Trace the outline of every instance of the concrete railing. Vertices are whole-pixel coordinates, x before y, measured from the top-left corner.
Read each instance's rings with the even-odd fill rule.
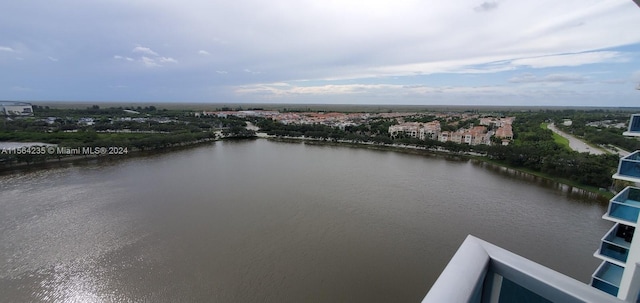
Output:
[[[602,303],[611,302],[620,303],[624,301],[518,255],[470,235],[469,234],[422,302],[427,303],[487,303],[502,302],[510,296],[538,298],[537,302],[560,302],[573,303],[596,302]]]

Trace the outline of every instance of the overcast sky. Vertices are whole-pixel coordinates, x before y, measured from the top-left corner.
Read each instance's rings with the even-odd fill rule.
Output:
[[[640,91],[635,89],[640,82],[640,9],[630,0],[500,0],[496,1],[376,0],[359,1],[337,0],[226,0],[19,0],[0,3],[0,100],[64,100],[73,101],[311,103],[505,105],[640,106]]]

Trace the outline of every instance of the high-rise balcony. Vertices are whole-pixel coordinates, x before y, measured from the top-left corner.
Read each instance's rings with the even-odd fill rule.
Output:
[[[631,242],[635,228],[618,223],[612,227],[610,231],[602,238],[602,242],[599,250],[594,255],[599,258],[614,263],[618,265],[625,266],[628,256]]]
[[[596,288],[601,290],[614,296],[617,296],[624,268],[606,261],[604,261],[598,268],[593,275],[591,285]]]
[[[613,263],[605,268],[600,267],[592,282],[599,290],[489,243],[469,235],[462,244],[422,302],[427,303],[453,302],[460,303],[519,302],[561,302],[584,303],[589,302],[608,303],[625,303],[614,296],[618,293],[621,275],[617,273]]]
[[[614,198],[610,200],[608,212],[602,217],[605,219],[629,225],[635,225],[637,223],[640,212],[640,189],[635,187],[626,187],[624,190],[617,194]]]
[[[623,133],[623,135],[628,136],[640,136],[640,114],[633,114],[630,119],[629,128],[628,126],[628,131]]]
[[[612,178],[617,179],[633,182],[640,182],[640,151],[636,151],[624,157],[620,160],[617,172]]]

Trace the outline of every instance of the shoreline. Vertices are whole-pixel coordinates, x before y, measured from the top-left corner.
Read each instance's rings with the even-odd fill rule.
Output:
[[[514,171],[557,183],[569,188],[573,191],[581,191],[582,193],[594,195],[600,202],[607,202],[615,195],[609,191],[604,191],[573,182],[569,180],[558,178],[522,168],[514,167],[488,159],[484,156],[480,154],[450,152],[443,149],[431,149],[408,145],[386,144],[381,144],[370,142],[356,142],[340,140],[337,141],[318,139],[295,137],[262,136],[261,138],[281,142],[302,142],[321,145],[333,145],[350,146],[356,148],[365,148],[375,150],[382,150],[398,152],[408,154],[438,156],[451,159],[455,158],[475,161],[481,163]]]
[[[23,162],[5,166],[0,166],[0,175],[8,175],[24,171],[36,171],[45,168],[51,168],[62,167],[74,164],[82,164],[94,161],[117,161],[129,158],[142,157],[158,154],[169,153],[174,151],[186,149],[214,142],[222,139],[205,139],[196,141],[183,143],[165,148],[141,150],[133,150],[129,151],[125,154],[101,155],[97,154],[91,155],[71,155],[58,158],[46,159],[43,161],[28,163]]]
[[[388,144],[369,142],[358,142],[343,140],[338,140],[297,137],[279,137],[259,132],[256,137],[248,138],[241,138],[241,140],[250,139],[264,139],[278,142],[314,144],[321,145],[346,146],[356,148],[364,148],[372,150],[379,150],[426,156],[437,156],[449,159],[470,160],[489,165],[525,174],[560,184],[571,189],[571,191],[579,191],[585,194],[595,195],[598,201],[607,201],[614,196],[610,191],[602,191],[569,181],[542,174],[537,172],[510,166],[491,160],[480,154],[451,152],[444,149],[430,149],[422,147],[408,145]],[[45,168],[65,167],[65,165],[86,163],[92,161],[116,161],[133,157],[141,157],[158,154],[169,153],[178,150],[186,149],[226,139],[224,137],[187,143],[162,149],[144,150],[134,150],[124,155],[84,155],[70,156],[57,159],[48,159],[43,162],[23,163],[0,167],[0,175],[7,175],[24,171],[33,171]]]

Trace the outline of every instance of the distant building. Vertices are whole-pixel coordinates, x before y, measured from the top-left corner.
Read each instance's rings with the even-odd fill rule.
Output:
[[[443,142],[452,142],[460,144],[478,145],[483,144],[490,144],[490,135],[487,131],[487,128],[484,126],[476,126],[469,129],[461,129],[453,132],[449,131],[445,131],[440,133],[436,140]]]
[[[411,122],[394,125],[390,126],[388,130],[389,134],[394,138],[402,134],[410,137],[417,138],[421,140],[432,139],[434,140],[438,139],[441,130],[439,121],[434,121],[426,123]]]
[[[512,126],[509,124],[506,125],[497,129],[495,133],[495,137],[502,139],[502,145],[508,145],[510,141],[514,140],[513,139],[513,135]]]
[[[496,118],[494,117],[486,117],[478,119],[480,120],[479,125],[484,125],[489,127],[493,126],[494,127],[502,127],[508,124],[509,125],[513,124],[513,122],[515,119],[515,117]]]
[[[33,116],[33,109],[31,104],[24,102],[20,102],[0,101],[0,109],[2,113],[6,116]]]
[[[91,126],[95,124],[95,122],[93,118],[87,117],[83,117],[78,120],[78,124],[81,125]]]

